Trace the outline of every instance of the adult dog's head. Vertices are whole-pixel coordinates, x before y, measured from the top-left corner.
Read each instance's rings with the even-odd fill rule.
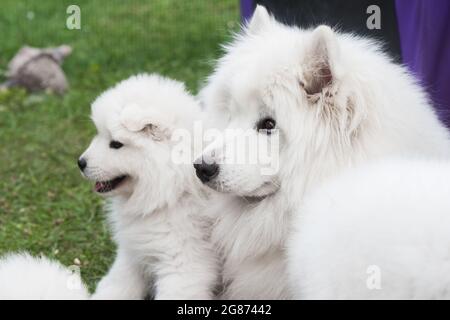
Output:
[[[348,161],[356,153],[350,151],[363,137],[360,129],[370,112],[365,103],[370,100],[370,89],[364,87],[365,75],[372,79],[377,65],[385,64],[385,56],[369,41],[335,33],[332,29],[326,26],[320,26],[312,30],[303,30],[278,23],[268,13],[264,7],[258,6],[253,17],[247,26],[226,49],[226,55],[218,61],[217,68],[200,94],[203,103],[213,118],[220,120],[215,124],[237,134],[232,138],[226,136],[204,150],[202,158],[195,165],[199,178],[206,184],[216,190],[241,196],[261,198],[276,192],[285,182],[300,179],[296,184],[307,183],[314,175],[319,176]],[[257,151],[259,155],[266,153],[264,161],[257,156],[257,161],[243,163],[231,160],[230,154],[236,159],[239,154],[255,145],[276,147]],[[235,146],[245,144],[244,139],[250,142],[247,149]],[[274,170],[266,170],[268,166]]]
[[[188,130],[199,111],[196,102],[186,91],[181,83],[155,75],[139,75],[123,81],[97,98],[92,105],[92,119],[97,129],[97,134],[87,149],[78,160],[78,165],[83,175],[88,179],[95,182],[95,192],[107,196],[115,196],[127,202],[138,211],[144,210],[149,211],[177,200],[178,195],[187,188],[192,175],[192,166],[175,164],[171,157],[174,144],[171,137],[174,130],[182,128]]]

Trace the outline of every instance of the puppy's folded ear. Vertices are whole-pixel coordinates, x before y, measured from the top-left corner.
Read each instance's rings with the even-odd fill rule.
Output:
[[[120,115],[120,122],[126,129],[132,132],[142,132],[151,135],[154,140],[161,140],[170,138],[171,132],[169,124],[172,123],[167,117],[162,114],[148,108],[144,108],[135,104],[130,104],[125,106]]]
[[[307,47],[303,62],[304,76],[305,82],[303,85],[306,92],[310,95],[314,95],[322,92],[322,90],[333,83],[337,75],[337,68],[339,56],[339,48],[335,34],[331,28],[327,26],[318,26],[313,32],[311,36],[310,42]]]
[[[261,31],[270,23],[272,19],[270,15],[265,7],[261,5],[257,5],[253,15],[247,25],[247,32],[250,34],[256,34]]]

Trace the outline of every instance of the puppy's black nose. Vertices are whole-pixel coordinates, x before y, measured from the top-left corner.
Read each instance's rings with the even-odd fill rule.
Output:
[[[77,164],[78,162],[78,166],[81,171],[85,171],[83,170],[85,169],[87,165],[87,161],[83,158],[79,158]]]
[[[196,174],[199,179],[204,183],[209,181],[216,177],[218,175],[219,171],[219,167],[220,166],[215,163],[210,164],[202,161],[201,163],[196,163],[195,162],[194,167],[196,170]]]

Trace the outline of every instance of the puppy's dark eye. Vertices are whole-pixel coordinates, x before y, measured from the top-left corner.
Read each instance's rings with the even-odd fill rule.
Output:
[[[111,147],[109,148],[115,149],[119,149],[124,146],[123,145],[121,142],[117,141],[113,141],[115,140],[111,141],[109,145]]]
[[[263,130],[268,134],[270,134],[273,129],[275,129],[276,125],[276,121],[273,119],[268,117],[261,120],[257,123],[257,129],[258,131]]]

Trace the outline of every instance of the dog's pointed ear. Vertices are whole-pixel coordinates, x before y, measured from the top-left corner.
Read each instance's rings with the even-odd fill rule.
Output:
[[[170,119],[165,118],[164,115],[155,113],[148,109],[134,104],[129,105],[125,106],[120,114],[120,121],[123,126],[128,130],[132,132],[141,132],[148,133],[156,140],[160,140],[170,138],[170,133],[171,131],[168,124],[171,123]]]
[[[263,29],[264,27],[270,23],[271,19],[270,15],[265,7],[261,5],[257,5],[252,17],[248,23],[247,26],[247,32],[251,34],[256,34]]]
[[[339,56],[339,48],[335,33],[329,26],[319,26],[312,32],[310,41],[307,47],[304,62],[303,61],[305,83],[303,84],[306,92],[310,95],[321,93],[323,89],[332,84],[336,77],[337,73],[337,67]]]

